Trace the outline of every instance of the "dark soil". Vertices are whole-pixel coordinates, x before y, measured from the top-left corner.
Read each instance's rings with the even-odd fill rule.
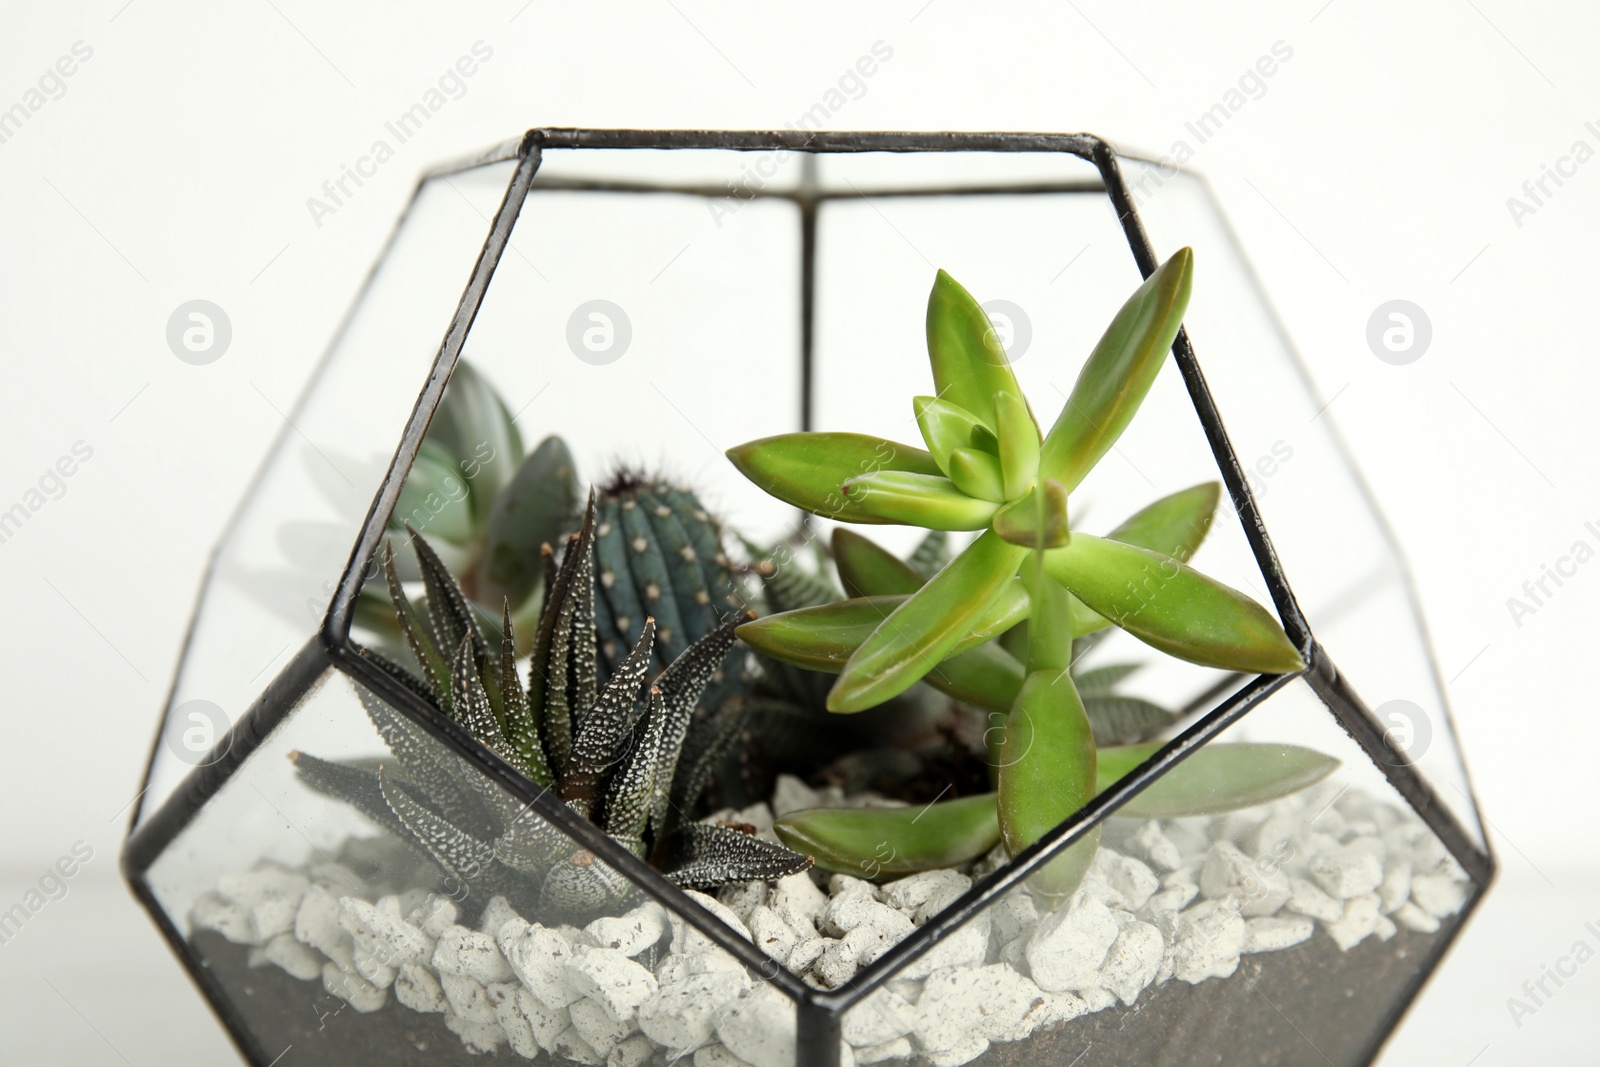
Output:
[[[1114,1006],[1017,1043],[994,1045],[967,1067],[1191,1067],[1260,1065],[1264,1067],[1342,1067],[1370,1062],[1398,1011],[1407,1001],[1445,932],[1428,935],[1402,930],[1388,943],[1371,937],[1345,953],[1319,928],[1313,938],[1287,950],[1243,956],[1234,975],[1193,985],[1175,979],[1144,991],[1132,1007]]]
[[[193,935],[191,949],[214,978],[265,1058],[263,1065],[280,1056],[279,1067],[383,1065],[387,1067],[482,1067],[483,1057],[470,1055],[458,1037],[446,1030],[442,1015],[417,1013],[395,1003],[392,996],[381,1010],[364,1015],[324,990],[320,981],[300,981],[273,965],[249,969],[247,963],[248,950],[206,930]],[[523,1060],[503,1050],[514,1062]]]
[[[1403,930],[1389,943],[1370,938],[1344,953],[1319,929],[1313,939],[1285,951],[1244,956],[1234,976],[1193,985],[1176,980],[1146,990],[1131,1008],[1118,1005],[1016,1043],[994,1045],[970,1067],[1209,1067],[1213,1065],[1341,1065],[1366,1063],[1447,931],[1427,936]],[[480,1067],[486,1061],[470,1054],[437,1014],[417,1014],[391,1001],[380,1011],[362,1015],[325,991],[319,982],[299,981],[274,966],[248,968],[247,950],[206,931],[195,935],[193,947],[269,1061],[293,1045],[282,1066],[382,1064],[386,1067]],[[524,1062],[503,1046],[500,1056],[512,1062]]]

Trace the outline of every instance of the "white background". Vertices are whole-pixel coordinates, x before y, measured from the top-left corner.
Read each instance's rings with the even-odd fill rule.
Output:
[[[1591,678],[1600,564],[1586,565],[1519,627],[1506,602],[1600,522],[1594,404],[1600,373],[1588,320],[1597,282],[1591,238],[1600,228],[1600,161],[1584,164],[1518,225],[1506,202],[1581,139],[1600,149],[1600,91],[1592,58],[1600,15],[1592,6],[1477,0],[1300,0],[1222,5],[964,5],[951,0],[724,9],[696,0],[606,6],[487,0],[444,11],[416,3],[100,1],[9,7],[0,24],[0,108],[9,107],[79,40],[94,54],[0,151],[0,357],[4,362],[0,507],[10,506],[80,439],[94,455],[0,552],[0,631],[8,674],[0,762],[0,907],[8,906],[80,839],[95,852],[70,889],[0,950],[0,1063],[231,1063],[231,1048],[116,875],[116,852],[206,553],[365,273],[421,167],[540,125],[778,128],[800,117],[878,39],[895,54],[833,121],[840,128],[1089,130],[1159,156],[1279,40],[1294,55],[1190,162],[1209,175],[1409,554],[1502,865],[1501,881],[1390,1047],[1385,1064],[1591,1063],[1600,963],[1588,963],[1519,1027],[1505,1002],[1581,939],[1600,949],[1600,867],[1592,755],[1600,746]],[[479,39],[495,52],[469,84],[346,205],[316,226],[305,203]],[[167,315],[195,296],[221,304],[234,324],[232,349],[211,367],[184,365],[165,346]],[[1394,297],[1416,301],[1433,321],[1433,347],[1410,367],[1377,361],[1363,339],[1371,310]]]

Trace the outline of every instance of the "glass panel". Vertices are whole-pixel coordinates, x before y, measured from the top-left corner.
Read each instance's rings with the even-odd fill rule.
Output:
[[[502,163],[428,182],[421,189],[345,327],[298,406],[287,397],[266,399],[286,414],[287,425],[221,543],[199,605],[141,807],[140,821],[162,802],[318,626],[387,465],[489,228],[486,219],[506,187],[514,164]]]
[[[1214,200],[1201,180],[1189,175],[1166,178],[1153,165],[1126,164],[1130,185],[1147,176],[1138,207],[1158,251],[1165,253],[1183,242],[1196,247],[1196,286],[1185,324],[1291,584],[1315,634],[1361,695],[1391,729],[1395,745],[1418,764],[1440,798],[1481,844],[1483,835],[1470,799],[1462,760],[1402,557],[1335,432],[1339,416],[1336,399],[1317,398]]]
[[[1285,687],[1106,823],[1098,852],[1083,884],[1069,903],[1054,907],[1025,887],[1000,898],[961,929],[976,951],[907,970],[845,1015],[844,1034],[863,1064],[922,1056],[937,1063],[1140,1064],[1265,1063],[1364,1064],[1428,971],[1478,890],[1301,681]],[[1338,761],[1330,775],[1269,801],[1238,806],[1243,770],[1208,782],[1204,761],[1243,758],[1220,747],[1240,742],[1266,746],[1253,755],[1282,770],[1313,754]],[[881,889],[890,905],[908,896],[898,882]],[[900,908],[915,923],[926,916]]]
[[[265,1063],[292,1045],[297,1061],[307,1063],[406,1062],[425,1049],[428,1063],[469,1063],[469,1055],[506,1047],[528,1059],[543,1050],[583,1064],[665,1062],[666,1056],[722,1044],[748,1060],[771,1054],[772,1042],[794,1042],[793,1003],[677,917],[641,896],[633,883],[485,778],[482,773],[335,671],[319,686],[238,770],[148,871],[148,886],[233,1010]],[[742,920],[710,897],[697,898],[742,933]],[[389,742],[374,728],[382,720]]]

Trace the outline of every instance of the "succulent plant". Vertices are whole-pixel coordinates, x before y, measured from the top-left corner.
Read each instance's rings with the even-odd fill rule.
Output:
[[[491,383],[466,360],[459,362],[405,481],[388,525],[392,534],[420,533],[459,583],[469,601],[479,606],[481,617],[492,622],[503,602],[509,602],[514,620],[531,624],[539,606],[532,597],[543,577],[542,544],[559,544],[580,513],[580,487],[573,457],[562,439],[550,435],[525,456],[522,439],[504,402]],[[374,571],[364,585],[357,606],[359,623],[371,633],[395,642],[399,639],[394,612],[382,577]],[[408,558],[395,561],[404,581],[421,581],[421,574]]]
[[[799,433],[761,439],[729,450],[734,465],[765,491],[808,512],[847,523],[912,525],[939,531],[980,531],[976,539],[929,578],[848,531],[834,543],[849,600],[768,617],[741,627],[740,636],[765,655],[838,675],[826,704],[835,713],[855,713],[877,706],[922,680],[967,702],[1005,712],[1005,727],[994,732],[995,795],[935,804],[913,832],[888,825],[900,817],[870,810],[800,813],[779,822],[779,836],[813,850],[822,865],[864,870],[881,841],[923,865],[948,863],[956,853],[1000,839],[1013,856],[1078,810],[1104,786],[1098,765],[1123,768],[1127,750],[1107,749],[1102,762],[1088,709],[1072,678],[1073,640],[1114,625],[1173,657],[1228,670],[1278,674],[1303,669],[1301,657],[1273,616],[1249,597],[1193,569],[1186,562],[1205,534],[1217,501],[1216,486],[1198,486],[1152,504],[1103,539],[1069,527],[1068,497],[1129,425],[1173,343],[1191,292],[1192,254],[1185,248],[1152,273],[1124,305],[1088,358],[1054,425],[1042,434],[980,303],[944,271],[938,272],[927,308],[927,339],[936,395],[914,397],[913,407],[927,450],[859,433]],[[1215,810],[1291,791],[1331,771],[1335,761],[1311,752],[1283,747],[1216,749],[1200,764],[1194,756],[1173,771],[1167,788]],[[1035,875],[1034,887],[1052,898],[1072,892],[1092,859],[1098,835],[1091,834]],[[1111,722],[1104,674],[1095,691],[1106,729],[1116,734],[1137,711]],[[1026,621],[1020,660],[996,640]],[[1217,759],[1234,775],[1199,775]],[[1209,789],[1185,791],[1184,780],[1193,776]]]
[[[599,672],[595,590],[597,526],[593,494],[580,530],[568,539],[558,565],[551,550],[525,688],[519,676],[509,597],[502,602],[501,633],[487,633],[442,559],[413,531],[412,543],[426,594],[426,611],[417,608],[403,588],[391,548],[383,564],[394,614],[415,670],[365,648],[361,653],[388,677],[457,725],[536,785],[548,789],[636,854],[657,864],[677,884],[699,888],[795,873],[811,866],[811,859],[729,826],[693,822],[691,818],[710,771],[741,725],[738,716],[701,703],[702,691],[733,645],[736,618],[720,623],[684,650],[659,674],[652,668],[658,627],[651,617],[639,619],[639,636],[607,680]],[[393,757],[393,763],[333,763],[296,753],[296,768],[310,786],[347,800],[433,858],[450,877],[549,914],[584,916],[629,895],[631,884],[431,741],[421,729],[375,694],[361,690],[362,703]]]

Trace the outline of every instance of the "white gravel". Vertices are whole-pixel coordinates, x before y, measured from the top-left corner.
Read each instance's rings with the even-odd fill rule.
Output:
[[[1412,815],[1348,790],[1326,784],[1264,807],[1210,819],[1112,820],[1081,889],[1058,909],[1045,907],[1025,889],[1014,890],[918,959],[843,1018],[844,1067],[922,1058],[939,1067],[960,1067],[989,1048],[1118,1004],[1134,1005],[1145,989],[1174,979],[1196,983],[1234,974],[1243,955],[1283,951],[1319,937],[1341,950],[1408,931],[1432,933],[1464,906],[1471,886],[1437,840]],[[193,906],[189,922],[252,949],[253,959],[322,986],[361,1012],[378,1011],[392,999],[409,1010],[438,1014],[469,1049],[531,1058],[554,1054],[591,1067],[632,1067],[677,1062],[695,1067],[792,1067],[796,1016],[789,1000],[677,917],[650,902],[579,928],[531,923],[497,896],[483,908],[475,930],[461,923],[456,903],[422,889],[386,896],[370,891],[349,868],[320,861],[298,872],[268,862],[223,878]],[[819,989],[841,986],[1006,861],[998,851],[968,869],[927,871],[884,884],[815,872],[688,895],[742,938]],[[773,810],[846,803],[842,797],[783,778],[773,803],[724,814],[770,833]]]

